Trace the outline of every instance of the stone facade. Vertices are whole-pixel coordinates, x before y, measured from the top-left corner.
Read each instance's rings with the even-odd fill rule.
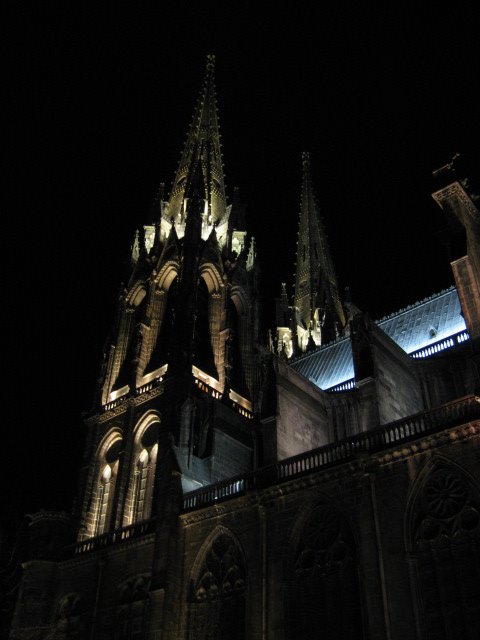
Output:
[[[232,497],[223,495],[220,487],[183,501],[179,487],[173,492],[179,502],[172,508],[158,513],[157,520],[140,524],[122,539],[122,531],[75,546],[71,557],[62,561],[32,560],[25,565],[23,583],[11,638],[85,637],[112,638],[120,637],[205,638],[308,638],[312,637],[349,638],[460,637],[474,639],[480,599],[478,563],[480,488],[478,481],[480,422],[478,399],[444,409],[448,421],[462,425],[433,429],[431,434],[420,437],[397,436],[399,444],[349,455],[346,459],[322,463],[306,456],[280,466],[267,467],[248,479],[252,486],[235,489],[233,483],[224,483],[225,493],[230,486]],[[160,549],[158,540],[168,526],[167,549]],[[167,557],[169,561],[157,577],[151,571]],[[168,489],[181,479],[173,470]],[[474,420],[464,421],[470,411]]]
[[[60,638],[177,640],[310,639],[477,639],[480,613],[480,345],[475,333],[478,307],[472,303],[466,316],[470,338],[428,358],[415,360],[354,305],[341,303],[329,256],[321,253],[322,273],[309,268],[311,290],[303,314],[309,323],[322,315],[318,327],[309,327],[309,349],[315,349],[314,331],[341,331],[353,363],[354,379],[346,386],[325,392],[295,368],[284,345],[278,354],[258,344],[257,272],[254,241],[247,235],[238,196],[230,206],[225,198],[213,78],[213,59],[209,56],[205,80],[169,201],[158,201],[158,219],[137,233],[132,248],[132,275],[119,297],[117,316],[100,373],[95,408],[86,420],[87,442],[80,478],[80,500],[72,517],[43,511],[31,518],[29,555],[24,560],[20,588],[10,632],[11,640]],[[315,226],[318,243],[309,243],[310,267],[321,247],[321,229]],[[298,337],[298,330],[283,323],[280,344]],[[283,319],[290,317],[286,290],[279,308]],[[473,278],[478,280],[474,259],[467,255]],[[313,216],[313,199],[303,209]],[[311,182],[304,183],[304,203]]]

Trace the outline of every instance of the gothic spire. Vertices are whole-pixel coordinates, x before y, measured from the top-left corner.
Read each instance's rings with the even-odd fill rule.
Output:
[[[226,201],[221,149],[214,79],[214,73],[215,55],[208,55],[205,75],[203,85],[171,191],[168,212],[168,217],[177,221],[181,218],[186,186],[191,182],[190,172],[195,165],[195,155],[200,148],[200,159],[205,187],[205,199],[208,203],[208,212],[209,222],[213,223],[218,222],[225,218],[226,212]]]
[[[310,156],[305,151],[302,156],[303,168],[302,188],[298,238],[294,305],[297,310],[297,325],[301,335],[303,331],[306,341],[310,330],[316,343],[321,344],[335,338],[345,325],[345,317],[338,290],[337,282],[327,239],[316,200],[311,179]]]

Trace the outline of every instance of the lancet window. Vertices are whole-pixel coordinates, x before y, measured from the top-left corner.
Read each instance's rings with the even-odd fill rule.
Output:
[[[148,610],[148,592],[150,579],[148,575],[140,575],[128,579],[119,586],[118,591],[117,605],[115,610],[114,629],[114,636],[115,640],[142,640],[145,636],[145,626]]]
[[[122,444],[120,436],[115,437],[109,441],[101,448],[97,461],[96,484],[96,488],[94,496],[94,503],[93,516],[91,528],[91,535],[96,536],[100,535],[106,532],[109,527],[117,474],[118,473],[119,455]]]
[[[102,471],[98,491],[98,505],[97,528],[96,534],[98,535],[104,532],[106,527],[107,516],[111,486],[112,472],[112,468],[107,462]]]
[[[315,506],[305,524],[294,557],[292,586],[287,603],[287,612],[289,609],[289,638],[297,640],[311,640],[317,638],[324,640],[359,640],[363,639],[358,572],[354,539],[349,525],[338,511],[327,502],[321,502]]]
[[[245,640],[245,606],[246,572],[242,553],[238,544],[231,535],[222,532],[212,542],[198,571],[192,582],[189,607],[189,619],[188,640]]]
[[[155,302],[158,306],[158,317],[154,318],[157,334],[153,345],[149,361],[145,369],[145,374],[149,373],[168,363],[171,364],[175,346],[176,335],[175,330],[176,310],[178,302],[178,277],[175,276],[168,289],[168,293],[163,295],[167,295],[165,303]]]
[[[131,479],[125,521],[125,525],[149,518],[151,514],[151,504],[153,496],[154,483],[158,446],[157,442],[159,425],[158,417],[154,415],[148,418],[141,423],[135,435]]]
[[[198,283],[196,294],[196,303],[194,333],[194,344],[193,363],[206,374],[218,379],[218,374],[215,362],[212,346],[211,324],[210,313],[210,294],[206,283],[203,277],[200,277]]]
[[[140,348],[141,337],[140,324],[144,316],[147,299],[145,287],[137,287],[130,295],[128,299],[124,299],[120,304],[117,332],[116,345],[110,357],[111,361],[108,366],[109,370],[104,391],[104,402],[114,400],[128,392],[131,381],[134,366],[133,362],[136,351]]]
[[[146,449],[142,449],[136,464],[135,476],[135,484],[133,493],[134,507],[133,519],[136,521],[143,519],[145,511],[145,499],[146,495],[148,471],[149,457],[148,451]]]

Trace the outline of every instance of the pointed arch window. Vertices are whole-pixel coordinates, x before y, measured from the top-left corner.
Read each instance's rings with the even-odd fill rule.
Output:
[[[349,525],[333,506],[325,502],[320,502],[312,511],[304,526],[294,558],[293,567],[293,580],[286,607],[289,612],[289,621],[290,637],[300,640],[309,640],[320,637],[324,640],[338,640],[346,638],[350,640],[362,640],[364,636],[362,624],[358,572],[354,539]]]
[[[113,636],[116,640],[140,640],[145,638],[145,629],[148,610],[148,594],[150,579],[146,573],[129,579],[122,583],[118,588],[117,606],[116,606],[114,623]]]
[[[238,544],[234,538],[227,533],[222,533],[214,539],[207,552],[205,558],[192,582],[190,595],[188,640],[205,640],[214,638],[220,640],[244,640],[246,636],[245,631],[245,605],[246,571],[242,553]]]
[[[454,640],[458,638],[473,639],[478,637],[478,621],[480,613],[480,495],[478,490],[461,470],[446,464],[431,471],[416,497],[410,518],[410,541],[411,564],[414,568],[414,588],[417,592],[420,606],[420,625],[426,640]]]
[[[177,300],[178,294],[178,277],[175,276],[169,286],[165,306],[160,317],[158,319],[158,331],[155,342],[152,348],[149,361],[145,369],[145,374],[152,372],[164,365],[172,363],[176,341],[175,325]]]
[[[193,363],[206,374],[218,379],[218,373],[215,362],[212,346],[212,339],[210,321],[210,295],[208,287],[204,277],[200,277],[198,283],[196,294],[196,307],[194,331],[194,344]]]
[[[159,426],[158,417],[153,416],[139,427],[135,436],[134,444],[133,461],[128,504],[125,515],[124,525],[150,518],[151,514],[151,506],[153,495],[158,446],[157,442]]]
[[[111,485],[112,470],[110,465],[106,464],[102,472],[100,480],[98,502],[98,514],[96,535],[99,535],[105,531]]]
[[[144,519],[145,509],[145,502],[148,476],[149,454],[147,450],[143,449],[140,454],[137,461],[135,473],[133,496],[134,506],[133,520],[138,521]]]
[[[141,287],[131,293],[130,300],[124,300],[119,324],[116,348],[114,352],[115,365],[114,378],[108,399],[112,400],[123,395],[128,392],[132,377],[134,367],[135,353],[140,349],[142,337],[140,326],[145,314],[147,299],[145,288]]]
[[[122,439],[118,435],[107,442],[100,450],[97,460],[97,477],[94,503],[93,516],[91,521],[90,532],[90,536],[97,536],[107,532],[109,527],[119,462],[119,456],[122,445]]]

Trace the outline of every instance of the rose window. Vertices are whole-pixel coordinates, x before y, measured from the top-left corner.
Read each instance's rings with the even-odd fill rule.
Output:
[[[442,519],[447,519],[459,513],[466,503],[468,496],[468,488],[461,478],[453,474],[437,473],[427,482],[424,493],[426,504],[427,512],[435,517]]]

